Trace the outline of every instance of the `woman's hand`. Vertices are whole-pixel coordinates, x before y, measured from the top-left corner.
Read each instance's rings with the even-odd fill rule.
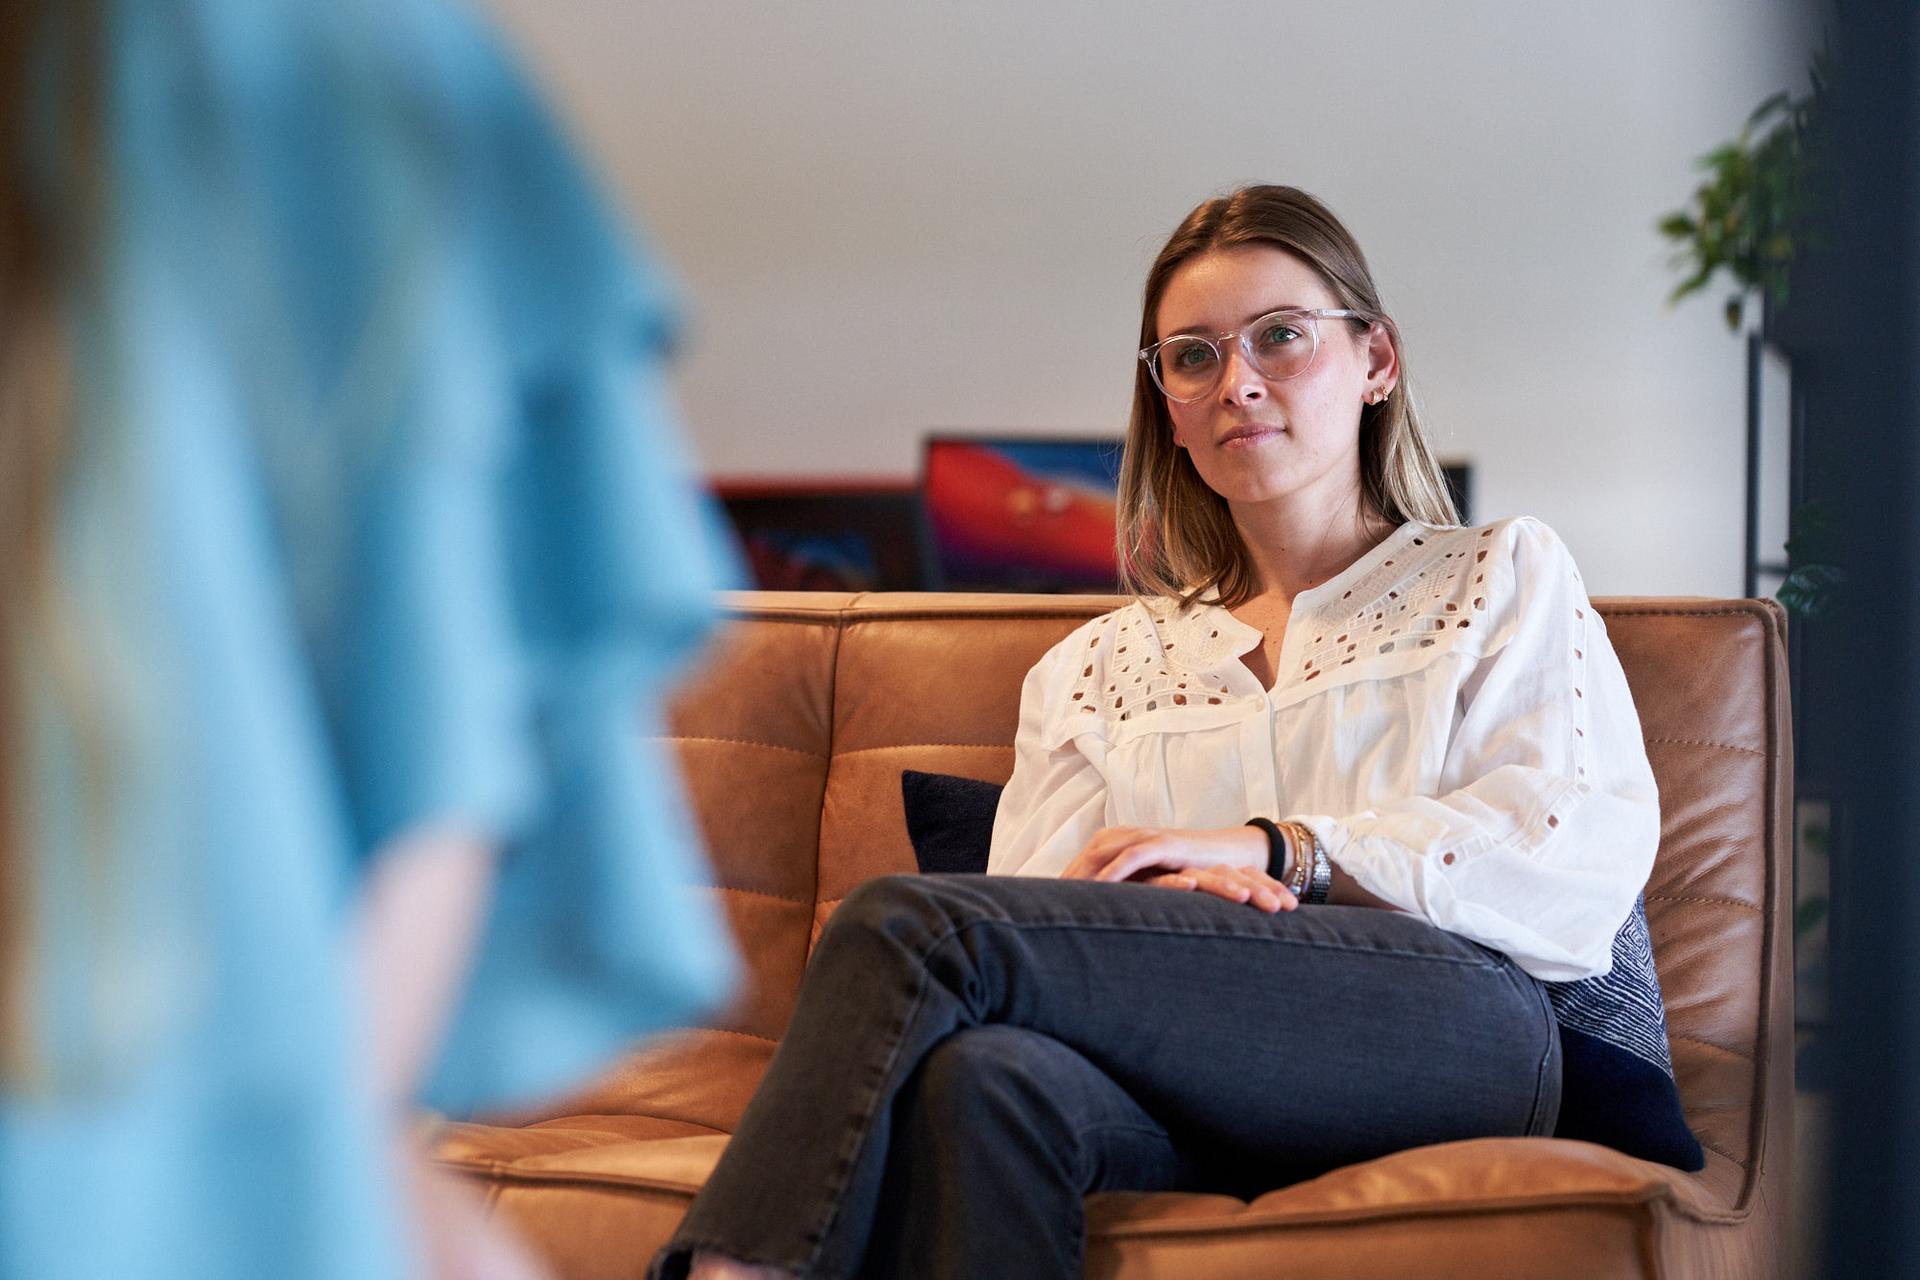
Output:
[[[1157,873],[1137,878],[1137,882],[1161,887],[1210,893],[1230,901],[1249,904],[1269,914],[1294,910],[1300,904],[1292,891],[1263,871],[1244,867],[1217,866],[1183,871]]]
[[[1266,875],[1270,848],[1266,835],[1257,827],[1240,827],[1204,830],[1139,827],[1121,827],[1100,830],[1062,871],[1061,877],[1111,881],[1144,880],[1161,873],[1192,872],[1215,868],[1236,868],[1260,872],[1262,882],[1278,884]]]

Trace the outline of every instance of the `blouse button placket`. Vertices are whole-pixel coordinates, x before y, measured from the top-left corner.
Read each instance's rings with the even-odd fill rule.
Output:
[[[1277,758],[1275,748],[1270,697],[1263,692],[1245,699],[1248,710],[1240,725],[1242,772],[1246,794],[1247,814],[1257,816],[1277,815],[1280,811],[1277,783]]]

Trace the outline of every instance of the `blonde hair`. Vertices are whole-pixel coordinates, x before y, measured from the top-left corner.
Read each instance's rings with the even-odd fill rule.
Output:
[[[1144,348],[1157,340],[1156,310],[1172,276],[1186,261],[1213,250],[1260,243],[1282,249],[1312,267],[1335,297],[1335,307],[1359,311],[1369,319],[1351,322],[1360,333],[1376,322],[1384,328],[1399,359],[1399,374],[1388,398],[1361,410],[1359,452],[1361,501],[1365,512],[1396,525],[1412,519],[1439,526],[1457,526],[1461,520],[1413,402],[1401,334],[1385,311],[1361,248],[1329,209],[1307,193],[1288,186],[1253,185],[1201,204],[1182,221],[1150,267],[1144,291],[1139,345]],[[1259,591],[1256,573],[1224,499],[1205,484],[1185,451],[1173,443],[1173,426],[1167,406],[1143,361],[1137,362],[1132,412],[1122,461],[1117,518],[1118,567],[1123,587],[1137,595],[1171,596],[1188,605],[1211,589],[1228,608],[1248,601]]]

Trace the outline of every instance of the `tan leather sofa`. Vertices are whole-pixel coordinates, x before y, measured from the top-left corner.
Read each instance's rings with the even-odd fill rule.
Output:
[[[1101,1194],[1090,1200],[1087,1275],[1138,1280],[1198,1277],[1773,1277],[1788,1267],[1793,1110],[1789,828],[1791,757],[1783,613],[1772,601],[1641,598],[1596,601],[1635,692],[1663,802],[1663,843],[1646,898],[1689,1124],[1707,1151],[1704,1171],[1690,1175],[1584,1143],[1542,1138],[1469,1141],[1407,1151],[1244,1201],[1205,1194]],[[579,1094],[514,1123],[454,1125],[441,1152],[569,1278],[638,1277],[721,1151],[787,1021],[803,965],[824,920],[853,885],[876,874],[914,869],[900,804],[900,771],[915,768],[1005,780],[1022,674],[1052,642],[1116,601],[1095,598],[747,593],[727,598],[734,623],[714,658],[678,701],[671,729],[714,861],[714,887],[739,937],[751,983],[724,1020],[652,1044]]]

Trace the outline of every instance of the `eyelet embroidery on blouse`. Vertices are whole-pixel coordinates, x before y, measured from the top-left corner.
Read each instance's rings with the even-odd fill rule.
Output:
[[[1466,568],[1474,559],[1480,538],[1492,537],[1494,530],[1468,528],[1437,530],[1411,540],[1410,545],[1317,614],[1304,615],[1292,625],[1311,625],[1315,634],[1294,677],[1302,681],[1372,658],[1438,647],[1445,634],[1486,625],[1487,602],[1483,572],[1467,582]]]
[[[1096,650],[1103,639],[1112,640],[1103,698],[1098,688],[1097,660],[1084,665],[1069,699],[1085,715],[1104,710],[1110,720],[1129,721],[1136,712],[1153,712],[1172,707],[1222,705],[1231,694],[1217,676],[1205,676],[1171,661],[1167,651],[1184,649],[1182,660],[1190,661],[1189,653],[1229,649],[1232,643],[1194,610],[1187,613],[1188,628],[1180,629],[1172,615],[1172,605],[1155,602],[1128,606],[1104,617],[1090,641],[1089,650]],[[1192,638],[1197,629],[1204,639]]]
[[[1488,623],[1489,603],[1482,564],[1495,529],[1464,528],[1432,530],[1416,537],[1334,600],[1289,622],[1314,633],[1298,669],[1281,673],[1273,691],[1341,675],[1344,668],[1404,652],[1451,648]],[[1219,670],[1235,657],[1236,636],[1223,629],[1213,608],[1180,609],[1171,600],[1147,600],[1114,611],[1088,640],[1089,657],[1069,698],[1078,715],[1104,712],[1107,719],[1122,721],[1170,707],[1220,705],[1232,696]],[[1101,674],[1097,651],[1103,640],[1111,641],[1105,671]]]

